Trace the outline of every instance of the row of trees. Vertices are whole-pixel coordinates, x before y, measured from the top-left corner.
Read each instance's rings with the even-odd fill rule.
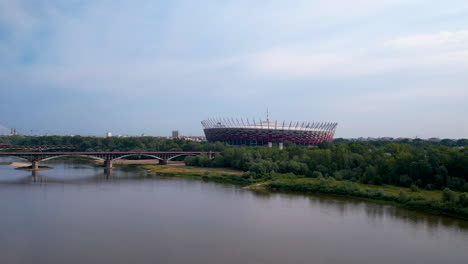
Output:
[[[111,137],[107,138],[93,137],[69,136],[48,136],[40,137],[18,136],[12,136],[8,137],[0,137],[0,145],[77,145],[80,147],[73,151],[210,151],[221,151],[225,149],[226,144],[218,142],[211,143],[203,142],[198,142],[182,139],[170,139],[151,137],[127,137],[123,138]]]
[[[395,139],[389,140],[378,140],[368,141],[368,143],[374,145],[378,146],[380,145],[387,144],[393,141],[397,143],[409,144],[410,145],[417,146],[440,145],[451,147],[461,147],[468,146],[468,139],[460,139],[456,140],[452,139],[443,139],[439,141],[437,140],[431,141],[433,140],[425,140],[418,138],[414,139],[403,139],[395,141]],[[354,141],[350,139],[348,139],[338,138],[334,140],[334,143],[341,143],[345,142],[349,143]]]
[[[228,148],[211,160],[204,156],[186,158],[186,164],[190,165],[212,167],[229,167],[246,171],[250,177],[268,179],[274,173],[291,173],[308,177],[332,177],[338,180],[348,180],[379,185],[386,184],[408,187],[412,185],[427,189],[443,189],[447,187],[453,190],[468,191],[468,146],[462,149],[450,147],[439,144],[430,144],[416,145],[390,142],[377,144],[369,142],[343,142],[333,144],[327,143],[319,144],[318,148],[309,148],[301,146],[289,145],[282,151],[274,148],[256,147],[242,147]]]
[[[169,139],[150,137],[107,138],[71,136],[54,136],[40,137],[13,136],[9,137],[0,137],[0,144],[21,145],[78,145],[77,151],[223,151],[212,160],[206,156],[188,157],[185,162],[190,165],[213,167],[229,167],[246,171],[249,177],[257,179],[270,177],[274,173],[288,173],[310,177],[332,177],[338,180],[349,180],[379,185],[384,184],[403,186],[409,186],[413,185],[427,189],[443,189],[447,187],[453,190],[468,191],[468,147],[459,146],[468,143],[465,139],[456,141],[450,140],[444,140],[438,143],[419,140],[408,142],[374,141],[368,142],[357,142],[340,139],[336,139],[334,143],[321,143],[315,148],[286,144],[283,152],[275,148],[257,147],[230,147],[223,143],[196,142],[183,139]],[[447,146],[453,143],[457,146]]]

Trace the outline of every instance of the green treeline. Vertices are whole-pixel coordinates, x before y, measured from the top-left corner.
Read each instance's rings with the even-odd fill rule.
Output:
[[[328,193],[374,199],[397,203],[413,208],[459,215],[468,216],[468,167],[468,147],[451,147],[440,144],[424,142],[417,144],[386,142],[356,142],[342,141],[334,144],[324,143],[315,148],[310,148],[301,146],[289,145],[282,151],[275,148],[257,147],[237,147],[227,148],[212,160],[204,155],[196,157],[188,157],[184,160],[187,165],[207,167],[228,167],[245,171],[244,175],[238,177],[251,183],[266,182],[268,187],[279,190],[301,192],[315,192]],[[442,199],[433,197],[442,190]],[[383,189],[390,189],[395,192],[387,192]],[[384,187],[386,186],[397,186],[401,189],[398,193],[398,187]],[[368,188],[373,185],[377,188]]]
[[[79,148],[72,151],[211,151],[222,151],[226,146],[226,144],[217,142],[213,143],[202,142],[198,142],[182,139],[171,139],[151,137],[110,137],[106,138],[96,137],[68,136],[43,136],[39,137],[25,136],[12,136],[8,137],[0,137],[0,145],[79,145]]]
[[[291,173],[313,178],[324,177],[332,177],[337,180],[348,180],[361,183],[379,185],[385,184],[406,187],[414,186],[428,190],[432,190],[448,188],[459,191],[468,191],[468,148],[459,149],[438,144],[424,144],[419,146],[407,144],[396,143],[376,144],[364,142],[344,142],[335,144],[321,144],[316,148],[310,148],[292,145],[288,146],[282,151],[275,148],[257,147],[234,147],[226,149],[212,160],[205,156],[189,157],[185,160],[188,165],[211,167],[229,167],[246,171],[249,177],[267,180],[275,173]]]

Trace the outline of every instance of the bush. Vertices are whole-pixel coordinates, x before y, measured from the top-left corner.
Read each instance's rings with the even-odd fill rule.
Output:
[[[419,192],[420,190],[421,189],[417,186],[413,184],[410,186],[411,193],[412,192]]]
[[[314,171],[312,174],[312,178],[323,178],[323,174],[319,171]]]
[[[457,202],[458,200],[457,194],[453,191],[448,188],[445,188],[443,191],[443,197],[442,195],[443,201],[450,202]]]
[[[408,202],[410,200],[410,196],[404,191],[400,190],[399,194],[398,199],[399,202],[404,203]]]
[[[199,165],[198,161],[198,157],[194,156],[188,156],[184,159],[184,163],[189,166],[197,166]]]
[[[385,191],[383,189],[379,189],[378,191],[378,195],[383,198],[384,196],[385,198]]]
[[[459,196],[459,202],[462,207],[468,207],[468,193],[464,193],[466,192],[462,193]]]
[[[435,185],[431,184],[427,184],[424,188],[426,190],[434,190],[435,189]]]
[[[271,178],[275,180],[284,179],[295,179],[304,177],[304,176],[293,174],[295,173],[273,173],[271,177]]]

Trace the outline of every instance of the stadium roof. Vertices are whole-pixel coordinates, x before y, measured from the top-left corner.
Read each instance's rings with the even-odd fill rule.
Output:
[[[237,118],[214,118],[201,121],[202,125],[204,129],[225,128],[255,129],[263,129],[286,130],[311,131],[328,131],[333,130],[337,127],[337,123],[329,122],[319,122],[289,121],[290,122],[284,121],[280,122],[276,121],[270,121],[270,120],[255,122],[254,118],[251,123],[249,119],[245,120],[241,118],[240,120]]]

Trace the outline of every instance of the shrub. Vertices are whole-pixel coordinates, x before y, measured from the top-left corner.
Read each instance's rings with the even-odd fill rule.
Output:
[[[421,189],[417,186],[413,184],[410,186],[411,193],[412,192],[419,192],[420,190]]]
[[[404,203],[408,202],[410,199],[409,195],[404,191],[400,190],[399,194],[398,199],[399,202]]]
[[[448,188],[445,188],[443,191],[443,197],[442,195],[443,201],[451,202],[455,202],[459,199],[456,198],[458,198],[456,193]]]
[[[378,189],[377,193],[378,191],[378,196],[381,197],[385,197],[385,191],[382,189]]]
[[[319,171],[314,171],[312,174],[312,178],[323,178],[323,174]]]
[[[424,188],[426,190],[434,190],[436,188],[435,185],[431,184],[427,184]]]
[[[462,193],[459,196],[459,202],[462,207],[468,207],[468,193],[464,193],[466,192]]]

